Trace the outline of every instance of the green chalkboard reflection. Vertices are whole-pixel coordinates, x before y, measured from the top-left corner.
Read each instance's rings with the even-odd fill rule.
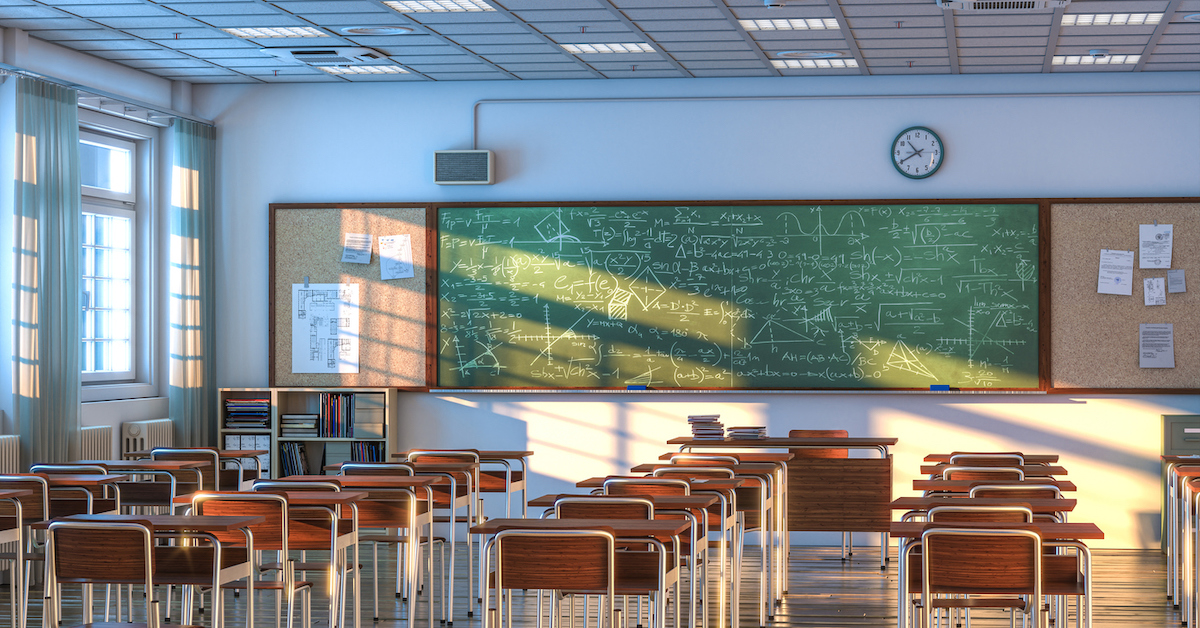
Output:
[[[964,388],[1037,388],[1038,220],[1036,205],[803,206],[704,206],[440,208],[439,213],[439,387],[619,387],[644,384],[652,388],[921,388],[937,383]]]

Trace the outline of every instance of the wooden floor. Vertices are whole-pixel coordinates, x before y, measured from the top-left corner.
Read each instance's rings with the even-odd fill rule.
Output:
[[[838,548],[794,547],[791,558],[789,589],[770,626],[787,627],[838,627],[865,626],[886,628],[896,625],[896,568],[880,571],[877,552],[864,549],[847,561],[840,560]],[[1095,603],[1094,624],[1097,628],[1178,628],[1178,612],[1172,609],[1164,593],[1164,559],[1158,551],[1100,550],[1094,552]],[[373,625],[370,598],[369,562],[363,580],[363,608],[360,627],[396,628],[407,625],[408,605],[394,596],[394,578],[383,579],[379,622]],[[745,578],[741,611],[743,628],[756,625],[757,578]],[[465,581],[460,574],[461,594],[455,605],[454,627],[482,628],[478,611],[470,619],[466,615]],[[245,626],[245,602],[226,593],[226,626]],[[275,614],[271,594],[263,594],[256,604],[256,626],[274,626]],[[976,612],[972,617],[972,627],[981,628],[1009,626],[1007,615]],[[530,603],[514,602],[515,627],[533,628],[534,606],[530,598]],[[80,598],[77,590],[67,593],[64,612],[67,625],[80,620]],[[314,626],[328,626],[325,595],[314,595]],[[0,590],[0,626],[9,626],[9,597],[7,585]],[[34,589],[29,628],[40,627],[41,593]],[[428,627],[424,602],[418,610],[418,628]],[[460,549],[457,571],[464,575],[467,561]],[[755,554],[748,558],[747,571],[758,564]],[[205,616],[199,622],[208,627],[212,618]],[[172,623],[178,624],[178,610]]]

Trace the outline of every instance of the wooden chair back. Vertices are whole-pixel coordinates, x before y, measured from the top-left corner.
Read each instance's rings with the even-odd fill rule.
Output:
[[[690,485],[686,480],[671,478],[657,478],[635,477],[625,478],[613,477],[605,480],[602,492],[606,495],[678,495],[685,496],[691,494]]]
[[[797,458],[848,458],[848,449],[795,448],[788,451]],[[848,438],[848,430],[797,429],[789,431],[789,437],[796,438]]]
[[[938,523],[967,522],[1029,523],[1033,522],[1033,514],[1029,506],[1013,505],[1005,506],[969,506],[947,505],[930,508],[928,512],[928,521]]]
[[[289,508],[286,498],[281,495],[253,492],[202,492],[193,496],[192,504],[194,515],[236,516],[262,516],[266,518],[265,522],[251,526],[255,550],[269,550],[287,552],[289,548],[288,538],[289,528]],[[245,547],[245,536],[239,531],[212,533],[222,544],[231,547]]]
[[[49,512],[49,492],[46,477],[40,474],[24,474],[20,475],[0,475],[0,490],[29,490],[32,494],[18,498],[21,504],[23,523],[27,524],[50,519]],[[14,509],[8,501],[0,501],[0,516],[7,517],[15,517]]]
[[[942,480],[963,480],[1006,481],[1012,480],[1025,481],[1025,476],[1023,470],[1015,467],[1005,467],[991,466],[977,467],[971,466],[949,465],[942,469]]]
[[[402,476],[410,476],[415,475],[414,466],[404,463],[376,463],[355,462],[343,464],[339,471],[339,475],[379,475]]]
[[[684,468],[671,468],[667,467],[656,469],[652,472],[652,477],[683,479],[685,480],[693,478],[734,478],[735,474],[733,470],[725,467],[703,466],[687,466]]]
[[[1024,465],[1024,455],[1020,452],[951,452],[949,463],[953,465],[983,467],[990,466],[1019,467]]]
[[[969,497],[992,498],[1037,499],[1063,499],[1062,491],[1056,486],[1052,484],[1041,485],[1037,484],[1027,484],[1023,485],[978,485],[971,488]]]
[[[1039,604],[1041,593],[1041,539],[1035,527],[1025,524],[998,524],[995,528],[963,528],[928,526],[922,535],[922,603],[926,610],[970,603],[970,598],[934,601],[932,594],[1029,596]],[[1019,598],[1013,598],[1013,607],[1024,608],[1025,603]]]
[[[671,464],[678,465],[701,466],[717,466],[734,465],[739,463],[739,459],[735,456],[727,456],[711,454],[704,454],[677,452],[671,454],[669,460]]]
[[[220,458],[216,449],[206,448],[156,448],[151,451],[151,460],[201,461],[210,463],[200,468],[201,480],[201,486],[195,490],[214,491],[225,489],[230,490],[238,490],[238,486],[225,487],[219,485],[218,474],[220,467]],[[180,492],[190,492],[187,487],[179,487]]]
[[[148,522],[137,521],[123,522],[93,522],[55,521],[49,526],[48,559],[55,581],[59,583],[130,584],[145,584],[150,591],[154,570],[153,536]]]
[[[555,501],[554,509],[556,518],[563,519],[655,519],[653,503],[649,499],[636,497],[594,496],[573,496],[571,497],[561,497]]]
[[[606,593],[610,601],[615,595],[615,536],[611,528],[582,530],[525,530],[517,529],[501,531],[495,536],[496,556],[496,586],[498,590],[513,589],[592,591]]]
[[[414,463],[419,461],[429,463],[480,463],[480,457],[479,451],[474,449],[468,449],[464,450],[413,450],[408,452],[407,456],[407,460]]]

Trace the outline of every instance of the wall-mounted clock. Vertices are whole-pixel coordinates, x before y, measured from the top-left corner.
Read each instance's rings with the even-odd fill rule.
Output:
[[[901,131],[894,140],[891,149],[891,158],[895,167],[900,174],[913,179],[922,179],[930,176],[938,170],[944,159],[944,149],[942,141],[938,135],[927,127],[915,126]]]

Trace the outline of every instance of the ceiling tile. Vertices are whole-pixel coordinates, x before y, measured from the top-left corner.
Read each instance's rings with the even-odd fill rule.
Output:
[[[467,46],[469,50],[477,54],[483,55],[502,54],[551,53],[561,53],[562,49],[560,47],[539,42],[534,44],[502,45],[496,45],[484,44]]]
[[[682,32],[667,32],[661,31],[655,32],[647,31],[646,33],[654,42],[683,41],[743,41],[740,34],[731,29],[726,31]]]
[[[498,71],[490,72],[433,73],[426,73],[431,79],[439,81],[450,81],[493,80],[504,80],[510,78],[506,75]]]
[[[339,13],[386,13],[397,14],[397,12],[378,3],[364,0],[339,0],[335,2],[273,2],[274,6],[285,11],[296,14]]]
[[[527,80],[573,79],[591,79],[596,77],[587,71],[578,70],[580,71],[535,72],[514,72],[520,79]]]
[[[261,27],[312,26],[308,22],[286,15],[209,15],[195,18],[201,22],[218,28]]]
[[[170,4],[165,6],[181,14],[192,16],[225,15],[253,15],[257,14],[276,15],[281,13],[267,5],[250,2],[227,2],[205,3],[199,2],[195,3],[186,3]]]
[[[606,9],[597,9],[593,10],[557,10],[541,11],[537,10],[513,11],[514,15],[525,22],[549,21],[553,22],[570,21],[583,22],[615,20],[615,16]]]
[[[669,8],[623,9],[622,13],[628,18],[636,22],[658,20],[682,21],[699,20],[717,20],[724,21],[725,17],[719,10],[711,6],[707,8],[677,8],[673,6]]]
[[[111,17],[107,18],[95,18],[94,21],[109,27],[119,29],[148,28],[186,28],[195,26],[195,22],[183,17]]]
[[[87,18],[112,17],[162,17],[175,16],[173,12],[150,4],[136,3],[124,3],[120,4],[106,4],[72,5],[63,9],[73,14]]]
[[[692,74],[698,78],[737,77],[771,76],[777,75],[773,70],[765,68],[758,69],[748,68],[749,69],[731,70],[689,70]]]

